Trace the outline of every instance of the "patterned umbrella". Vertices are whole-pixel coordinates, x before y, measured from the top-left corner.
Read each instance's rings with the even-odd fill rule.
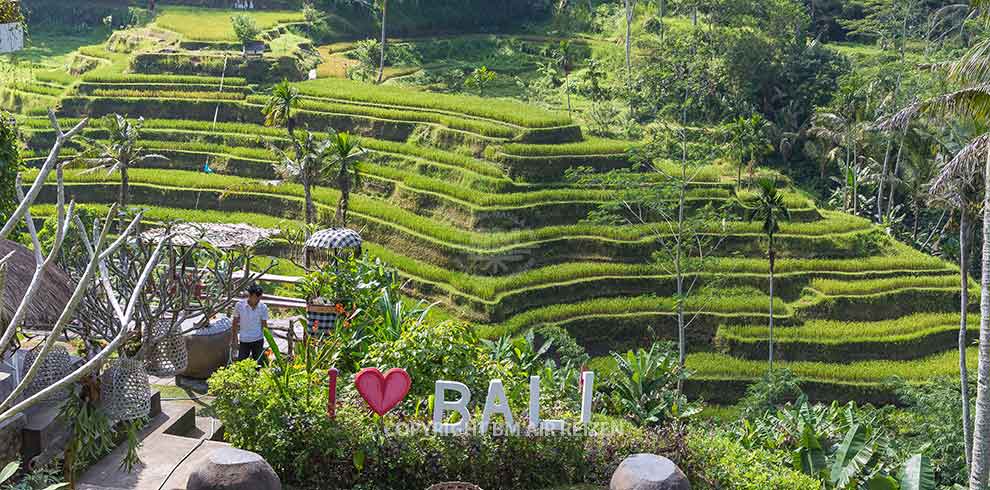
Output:
[[[311,236],[306,242],[305,246],[309,249],[332,249],[355,248],[360,248],[362,244],[362,240],[359,234],[352,230],[344,228],[331,228],[318,231]]]

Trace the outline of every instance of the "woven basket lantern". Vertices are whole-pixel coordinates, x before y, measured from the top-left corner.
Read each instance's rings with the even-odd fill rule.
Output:
[[[476,485],[470,483],[462,482],[445,482],[443,483],[438,483],[431,486],[426,490],[483,490]]]
[[[72,358],[63,346],[55,344],[42,361],[36,375],[24,392],[25,397],[30,397],[69,375],[72,371]],[[37,358],[41,350],[40,346],[36,349],[28,352],[24,359],[22,370],[22,376],[26,374]],[[66,398],[69,392],[68,390],[63,390],[46,398],[44,402],[48,403],[62,400]]]
[[[151,391],[147,373],[142,362],[135,359],[125,358],[118,358],[107,369],[103,375],[101,385],[101,396],[106,414],[114,421],[128,421],[146,417],[150,414],[151,404]]]
[[[151,348],[146,358],[145,364],[149,373],[161,377],[173,376],[185,370],[188,365],[188,353],[185,341],[182,334],[182,330],[180,324],[172,324],[162,321],[152,328],[152,338],[159,339]]]

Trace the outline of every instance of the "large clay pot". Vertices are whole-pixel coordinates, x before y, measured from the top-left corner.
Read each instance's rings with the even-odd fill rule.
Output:
[[[232,326],[229,318],[223,318],[211,324],[208,328],[193,331],[184,335],[188,356],[188,365],[182,374],[186,377],[200,379],[207,379],[219,368],[228,364],[231,358]]]

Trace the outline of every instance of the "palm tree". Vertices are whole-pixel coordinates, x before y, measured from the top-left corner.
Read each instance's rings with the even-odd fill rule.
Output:
[[[353,186],[360,185],[360,179],[361,171],[358,160],[364,155],[365,151],[360,145],[359,140],[347,133],[336,133],[331,136],[330,141],[327,172],[333,175],[333,179],[338,189],[341,193],[334,219],[342,226],[346,226],[350,193]]]
[[[292,115],[292,108],[298,104],[301,97],[297,88],[291,86],[286,79],[272,87],[271,93],[266,104],[262,110],[262,114],[266,117],[264,121],[265,125],[270,127],[279,126],[285,126],[291,137],[293,135],[295,127],[295,121]]]
[[[971,253],[970,249],[973,239],[973,227],[971,221],[975,216],[978,205],[981,166],[984,150],[978,140],[961,147],[945,148],[945,153],[940,155],[938,173],[932,181],[930,192],[936,198],[959,210],[959,257],[960,279],[960,321],[958,341],[962,411],[962,425],[965,449],[965,459],[968,465],[971,461],[972,437],[967,357],[968,337],[969,276]],[[951,160],[942,155],[953,155]]]
[[[312,188],[322,182],[329,171],[333,143],[332,139],[320,141],[309,131],[302,140],[292,138],[296,156],[292,157],[277,147],[272,148],[278,158],[279,162],[276,166],[276,170],[283,178],[297,182],[303,186],[304,194],[304,211],[306,225],[313,225],[316,220],[316,211],[312,196]]]
[[[388,6],[389,0],[374,0],[374,6],[381,12],[381,40],[380,45],[381,49],[380,54],[380,62],[379,71],[377,79],[377,83],[382,83],[384,75],[384,70],[387,45],[387,22]],[[400,2],[403,0],[394,0]]]
[[[625,8],[625,66],[627,79],[631,78],[631,53],[632,31],[632,23],[634,18],[635,10],[636,0],[623,0]]]
[[[950,65],[949,80],[957,83],[960,88],[910,106],[893,117],[892,122],[901,124],[919,112],[951,119],[961,116],[971,118],[985,129],[990,118],[990,39],[985,39],[971,48],[958,60]],[[981,257],[981,298],[980,302],[981,320],[978,353],[978,374],[976,408],[969,479],[969,489],[986,489],[990,472],[990,205],[983,205],[983,247]],[[990,182],[990,132],[985,132],[969,142],[973,153],[984,156],[984,182]],[[981,14],[986,15],[990,0],[971,0],[972,7],[980,9]],[[990,185],[984,185],[984,202],[990,202]]]
[[[776,252],[774,239],[775,233],[779,231],[779,221],[784,220],[790,220],[790,214],[784,202],[783,195],[778,191],[776,180],[767,178],[758,182],[759,194],[754,205],[748,212],[748,218],[750,222],[757,220],[762,221],[762,232],[767,235],[768,241],[767,253],[769,261],[769,370],[772,371],[774,357],[773,352],[774,312],[773,308],[774,292],[774,276]]]
[[[116,114],[110,114],[103,118],[105,128],[110,133],[106,142],[99,141],[93,142],[93,149],[98,155],[94,157],[84,157],[81,161],[92,167],[90,171],[106,169],[109,175],[115,172],[120,172],[120,183],[118,197],[118,209],[125,210],[129,204],[129,170],[154,159],[167,160],[165,156],[158,154],[146,154],[143,148],[138,145],[143,118],[139,118],[136,122],[131,122],[123,116]]]

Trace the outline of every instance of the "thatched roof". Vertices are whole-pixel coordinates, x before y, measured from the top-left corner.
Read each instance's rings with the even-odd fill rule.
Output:
[[[183,223],[172,226],[171,230],[175,235],[172,243],[179,246],[192,246],[202,242],[206,242],[218,248],[225,249],[240,247],[250,247],[277,234],[277,230],[260,228],[245,224],[195,223]],[[163,239],[166,234],[166,228],[157,228],[143,233],[141,238],[156,243]]]
[[[0,310],[0,322],[5,327],[24,295],[36,269],[36,264],[33,252],[27,248],[9,240],[0,240],[0,260],[13,251],[13,254],[7,262],[7,270],[3,298],[3,306]],[[43,278],[40,288],[25,317],[24,323],[29,326],[51,326],[58,318],[73,293],[73,282],[68,275],[56,266],[51,266]]]

